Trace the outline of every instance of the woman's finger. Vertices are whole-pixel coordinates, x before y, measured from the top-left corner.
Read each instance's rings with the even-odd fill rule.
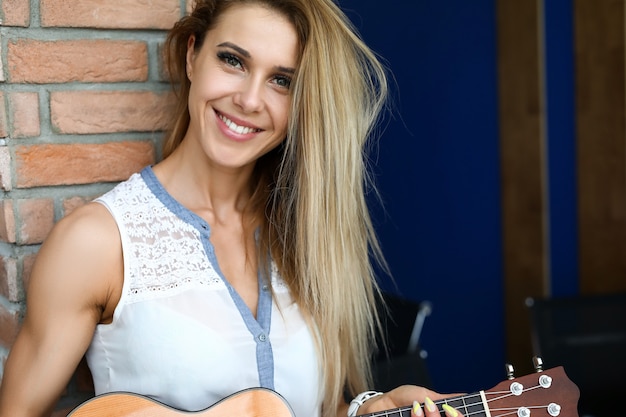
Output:
[[[411,414],[412,417],[423,417],[424,415],[422,408],[419,402],[415,401],[414,401]]]
[[[428,397],[426,397],[424,403],[423,408],[418,401],[414,401],[411,413],[412,417],[440,417],[440,413],[437,407],[433,401]],[[463,417],[461,413],[452,407],[445,403],[442,407],[447,417]]]

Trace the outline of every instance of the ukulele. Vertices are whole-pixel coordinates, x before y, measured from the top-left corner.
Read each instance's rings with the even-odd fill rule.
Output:
[[[489,390],[441,400],[435,402],[440,410],[443,404],[448,404],[461,412],[464,417],[531,417],[578,417],[577,406],[579,395],[579,389],[565,374],[563,367],[558,367],[517,378],[513,378],[502,382]],[[85,402],[69,414],[68,417],[224,417],[236,416],[257,417],[295,417],[291,408],[284,398],[274,391],[263,388],[251,388],[236,393],[201,411],[193,412],[183,412],[142,396],[128,393],[110,393],[97,396]],[[411,417],[411,407],[403,407],[365,415],[361,417]]]

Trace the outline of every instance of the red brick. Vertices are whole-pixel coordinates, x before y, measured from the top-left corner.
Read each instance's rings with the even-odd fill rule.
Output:
[[[21,245],[34,244],[42,243],[54,225],[54,202],[50,199],[24,199],[17,201],[17,213],[19,228],[19,232],[17,238],[17,243]]]
[[[9,101],[12,117],[12,136],[16,138],[40,136],[39,98],[38,92],[18,92],[9,94]]]
[[[145,91],[64,91],[51,93],[51,116],[53,127],[58,133],[69,134],[84,134],[166,130],[172,110],[171,94]]]
[[[141,142],[113,142],[101,144],[54,144],[19,146],[15,148],[16,162],[16,179],[17,187],[22,188],[55,185],[86,184],[92,183],[121,181],[129,177],[132,173],[137,172],[143,167],[154,162],[155,155],[153,143],[149,141]]]
[[[0,241],[3,241],[11,243],[15,243],[16,239],[15,216],[13,210],[13,201],[8,199],[0,200]]]
[[[167,69],[164,50],[164,43],[159,43],[157,47],[157,72],[159,81],[168,82],[170,81],[169,72]]]
[[[78,1],[58,0],[41,0],[40,5],[41,24],[45,27],[83,27],[124,29],[170,29],[180,16],[180,0],[82,0]]]
[[[68,215],[76,209],[88,203],[93,200],[97,196],[89,197],[80,197],[79,196],[75,197],[69,198],[63,201],[63,215],[66,216]]]
[[[0,189],[7,191],[10,191],[12,188],[12,175],[10,162],[11,160],[10,153],[8,147],[4,146],[0,146]]]
[[[18,260],[12,257],[0,256],[0,294],[10,301],[15,302],[21,301],[24,299],[23,294],[23,287],[18,275]]]
[[[148,55],[146,43],[141,41],[105,40],[67,40],[45,41],[29,39],[18,39],[8,41],[7,58],[8,78],[11,83],[62,83],[78,81],[83,82],[105,82],[146,81],[148,74]],[[73,7],[78,2],[66,2]]]
[[[35,254],[29,254],[24,256],[22,262],[23,267],[22,280],[23,289],[27,289],[29,284],[33,266],[37,256],[36,252]]]
[[[11,301],[16,302],[15,291],[15,284],[17,276],[17,260],[11,257],[5,256],[0,255],[0,294]]]
[[[19,306],[13,307],[6,308],[0,307],[0,343],[7,348],[10,348],[14,342],[20,327],[23,315]]]
[[[6,107],[4,97],[4,93],[0,90],[0,138],[6,138],[8,135],[8,128]],[[1,64],[2,60],[0,58],[0,72],[2,71]],[[0,47],[1,49],[1,44]]]
[[[4,82],[5,80],[3,64],[3,60],[1,58],[0,61],[0,82]],[[0,41],[0,58],[4,56],[3,51],[2,44]]]
[[[30,0],[2,0],[0,4],[2,20],[1,25],[4,26],[11,26],[28,27],[30,18]]]

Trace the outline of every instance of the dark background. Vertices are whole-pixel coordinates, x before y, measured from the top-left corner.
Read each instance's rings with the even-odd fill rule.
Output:
[[[430,300],[434,310],[424,326],[421,344],[428,353],[427,364],[435,390],[447,392],[467,392],[490,388],[505,378],[506,347],[504,311],[500,159],[499,150],[496,6],[494,0],[414,0],[410,1],[340,0],[341,5],[370,46],[386,60],[394,76],[392,111],[387,117],[385,131],[377,146],[375,173],[385,209],[375,205],[374,220],[395,281],[382,280],[383,287],[414,301]],[[574,148],[573,131],[571,5],[567,0],[549,2],[545,11],[547,89],[550,181],[549,194],[551,216],[551,291],[553,295],[568,295],[577,293]]]

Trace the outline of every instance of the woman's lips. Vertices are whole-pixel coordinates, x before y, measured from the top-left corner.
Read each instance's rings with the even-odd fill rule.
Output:
[[[235,119],[216,111],[217,117],[221,122],[227,133],[236,135],[241,138],[244,137],[247,139],[263,130],[245,122],[238,119]]]

